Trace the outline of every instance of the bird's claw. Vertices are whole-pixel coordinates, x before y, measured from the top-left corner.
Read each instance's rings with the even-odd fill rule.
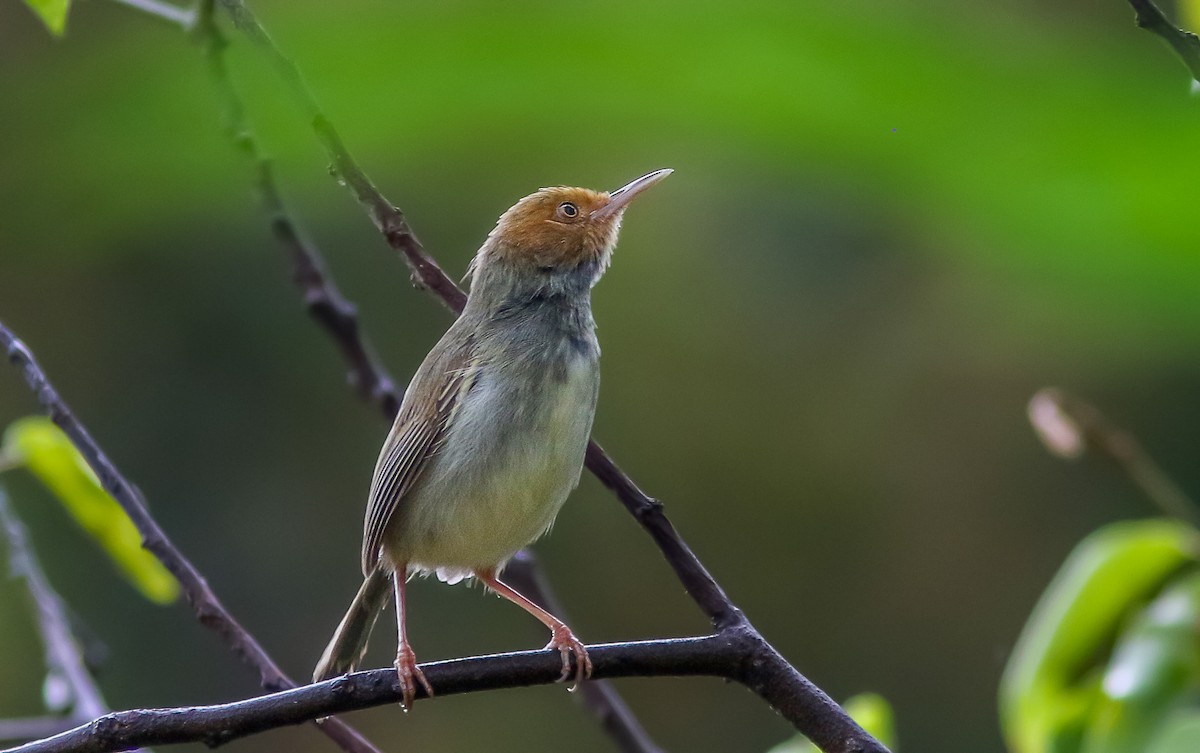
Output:
[[[571,675],[571,660],[574,656],[576,666],[575,677],[575,682],[569,690],[574,691],[582,681],[591,677],[593,669],[592,663],[585,646],[572,632],[565,624],[553,628],[553,637],[544,649],[558,649],[562,662],[562,673],[557,682],[565,682]]]
[[[416,683],[420,684],[427,697],[432,697],[434,693],[430,685],[416,661],[415,654],[408,645],[402,645],[398,651],[395,664],[402,697],[401,705],[405,712],[411,709],[416,696]]]

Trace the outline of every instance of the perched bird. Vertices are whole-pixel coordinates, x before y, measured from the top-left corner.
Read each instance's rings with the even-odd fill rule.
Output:
[[[635,197],[673,172],[665,168],[642,176],[610,194],[572,187],[544,188],[526,197],[502,215],[469,266],[470,292],[463,312],[428,355],[415,374],[377,462],[369,494],[361,556],[365,580],[314,671],[315,682],[352,671],[362,659],[374,622],[394,591],[398,626],[397,670],[405,709],[411,708],[418,682],[428,695],[433,694],[406,637],[405,583],[412,573],[432,573],[452,584],[470,576],[538,618],[553,634],[546,648],[560,651],[565,681],[575,660],[577,682],[592,674],[586,648],[567,625],[498,579],[503,566],[516,552],[546,532],[580,477],[598,395],[600,354],[591,309],[590,292],[610,263],[625,209]]]

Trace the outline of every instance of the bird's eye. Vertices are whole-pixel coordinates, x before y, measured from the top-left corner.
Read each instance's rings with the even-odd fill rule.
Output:
[[[558,213],[565,218],[575,218],[580,213],[576,205],[570,202],[564,202],[558,206]]]

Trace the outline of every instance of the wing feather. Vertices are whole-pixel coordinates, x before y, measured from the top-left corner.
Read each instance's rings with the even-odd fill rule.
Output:
[[[452,421],[459,403],[472,386],[478,363],[473,359],[469,345],[456,353],[449,353],[427,360],[414,379],[393,428],[384,444],[373,479],[364,526],[362,561],[364,574],[370,574],[378,564],[386,530],[404,498],[418,481],[429,458],[436,451]]]

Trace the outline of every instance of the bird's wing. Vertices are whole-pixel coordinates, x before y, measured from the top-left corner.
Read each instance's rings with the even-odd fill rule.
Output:
[[[375,470],[365,519],[362,558],[363,572],[369,575],[378,564],[385,531],[401,502],[417,481],[430,456],[436,451],[452,420],[457,406],[472,386],[478,366],[469,345],[428,359],[413,379],[399,414],[382,450]]]

